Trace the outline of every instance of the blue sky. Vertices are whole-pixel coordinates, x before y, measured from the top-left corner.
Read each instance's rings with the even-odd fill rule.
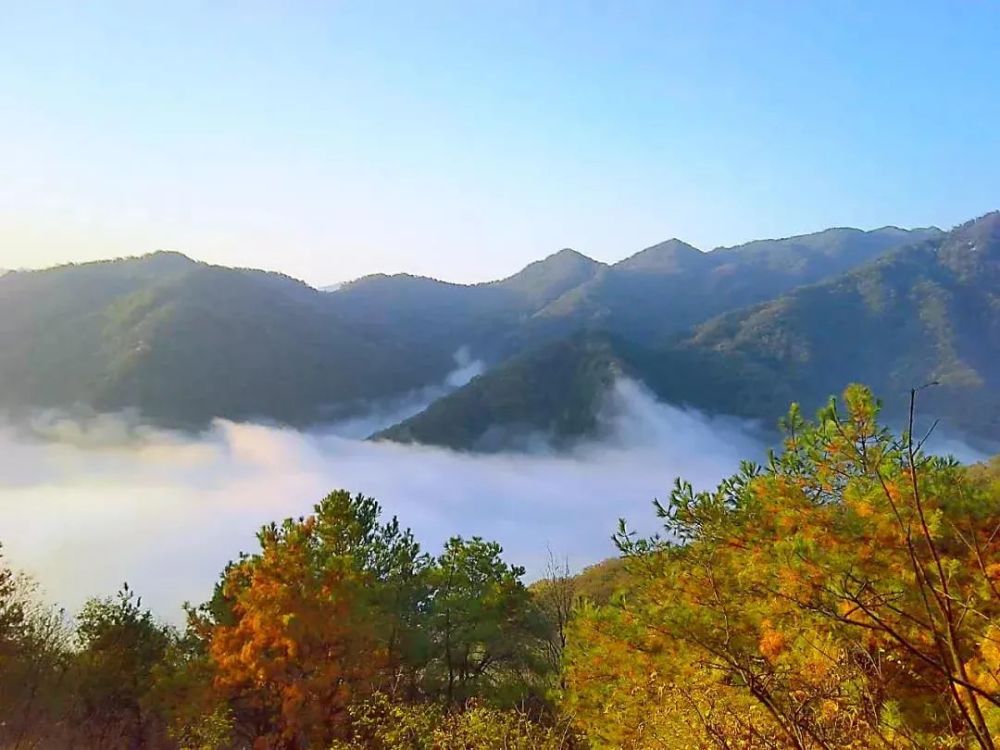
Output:
[[[211,262],[278,269],[321,285],[376,271],[409,271],[457,281],[492,279],[567,245],[608,262],[674,235],[705,249],[767,236],[785,236],[832,226],[951,225],[1000,206],[1000,4],[989,2],[713,2],[269,3],[261,2],[67,3],[0,3],[0,267],[31,267],[172,248]]]

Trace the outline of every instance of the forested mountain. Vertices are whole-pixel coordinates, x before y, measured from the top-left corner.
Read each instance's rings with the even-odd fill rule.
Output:
[[[1000,211],[958,227],[943,238],[919,244],[887,256],[829,282],[797,289],[789,294],[746,311],[728,313],[700,327],[683,345],[687,349],[715,354],[736,373],[748,373],[752,381],[774,384],[765,391],[774,403],[794,399],[815,405],[851,381],[866,383],[887,399],[888,415],[893,416],[905,401],[902,397],[910,388],[934,381],[940,384],[923,395],[925,408],[956,427],[987,438],[1000,439],[1000,366]],[[754,407],[748,403],[742,410],[753,413]]]
[[[518,273],[498,281],[472,285],[455,284],[406,274],[367,276],[345,285],[331,296],[332,303],[347,320],[378,326],[383,330],[434,346],[444,345],[454,350],[462,346],[469,346],[480,356],[497,361],[547,336],[546,329],[528,330],[524,327],[538,312],[557,299],[595,277],[607,266],[569,249],[564,249],[542,260],[532,263]]]
[[[186,426],[200,424],[215,416],[234,418],[262,417],[297,423],[317,421],[330,404],[402,391],[439,378],[449,367],[450,355],[435,359],[434,353],[358,324],[345,324],[327,302],[327,295],[283,275],[217,267],[195,262],[179,254],[162,252],[138,258],[60,267],[45,271],[11,273],[0,280],[0,404],[13,408],[21,406],[66,407],[82,404],[104,411],[133,407],[159,422]]]
[[[867,383],[886,399],[887,416],[898,419],[910,388],[934,381],[940,384],[923,395],[923,413],[944,418],[947,426],[987,440],[1000,440],[1000,367],[1000,213],[993,213],[936,237],[908,246],[828,281],[795,289],[769,302],[723,314],[666,343],[648,347],[620,337],[586,336],[533,350],[517,360],[489,372],[379,437],[478,449],[487,430],[534,428],[565,438],[593,430],[607,384],[617,372],[637,377],[667,402],[691,405],[712,412],[758,418],[772,424],[794,400],[811,410],[852,381]],[[562,390],[557,386],[565,370],[602,373]],[[772,247],[757,243],[748,247],[762,258],[775,258]]]
[[[609,364],[645,376],[652,366],[635,362],[671,360],[674,354],[650,357],[646,350],[659,351],[680,332],[719,313],[761,301],[850,268],[906,244],[940,238],[939,229],[841,229],[702,252],[676,239],[658,244],[609,267],[567,248],[496,282],[463,286],[410,275],[368,276],[327,293],[280,274],[212,266],[172,253],[8,274],[0,279],[0,408],[87,406],[99,410],[136,409],[160,424],[200,427],[214,417],[272,420],[300,425],[323,421],[369,399],[400,394],[444,379],[456,350],[465,347],[497,372],[390,435],[466,447],[487,436],[493,426],[545,427],[566,436],[589,431],[595,419],[588,408],[609,378]],[[704,388],[705,379],[695,372],[691,388],[707,391],[695,401],[712,406],[728,403],[729,395]],[[548,373],[544,384],[527,396],[535,362]],[[676,378],[652,378],[651,387],[673,393]],[[742,353],[747,373],[764,372],[755,355]],[[722,343],[692,343],[688,348],[730,350]],[[728,368],[718,376],[729,383]]]
[[[796,286],[827,278],[903,245],[940,236],[936,228],[908,230],[888,227],[867,232],[840,228],[786,239],[763,240],[732,248],[721,248],[705,253],[675,238],[647,248],[609,267],[566,248],[502,281],[466,286],[406,275],[366,277],[345,286],[333,296],[342,313],[354,319],[371,321],[398,330],[403,326],[408,336],[449,341],[452,346],[467,345],[494,362],[544,342],[584,329],[609,331],[640,342],[655,342],[727,310],[769,299]]]
[[[774,386],[758,370],[737,371],[725,357],[709,350],[675,344],[653,348],[605,333],[586,331],[539,346],[495,367],[458,390],[437,400],[422,412],[373,436],[378,439],[439,445],[462,450],[487,451],[528,445],[539,436],[563,446],[583,436],[599,436],[600,417],[608,391],[618,377],[625,376],[639,380],[661,399],[671,403],[694,406],[712,413],[769,418],[780,414],[789,402],[765,402]]]
[[[581,333],[543,346],[507,361],[453,393],[438,400],[421,413],[376,435],[378,439],[441,445],[458,449],[489,450],[510,447],[523,438],[530,439],[533,433],[544,432],[558,440],[593,432],[597,425],[596,410],[603,394],[625,368],[615,341],[606,335]]]
[[[936,228],[907,231],[889,227],[868,232],[841,228],[779,240],[764,240],[733,248],[720,248],[705,254],[676,239],[650,247],[620,262],[559,298],[536,315],[535,325],[552,325],[562,320],[564,328],[576,328],[581,322],[649,344],[720,313],[771,298],[800,285],[811,283],[842,272],[896,247],[940,235]]]

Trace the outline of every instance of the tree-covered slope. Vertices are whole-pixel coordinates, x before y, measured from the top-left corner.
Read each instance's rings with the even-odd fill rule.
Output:
[[[773,298],[795,287],[834,276],[899,247],[941,235],[938,229],[903,230],[888,227],[867,232],[855,229],[840,228],[779,240],[763,240],[732,248],[720,248],[705,254],[676,239],[656,245],[620,262],[566,294],[539,312],[534,323],[540,326],[561,321],[585,322],[634,340],[655,343],[717,314]]]
[[[407,331],[407,336],[427,342],[447,341],[449,346],[469,345],[479,354],[495,361],[580,330],[605,330],[632,340],[653,343],[725,311],[769,299],[802,284],[812,283],[844,271],[902,245],[940,236],[939,229],[903,230],[891,227],[866,232],[855,229],[832,229],[809,235],[776,240],[764,240],[733,248],[722,248],[706,253],[675,239],[652,246],[610,267],[567,249],[532,264],[508,279],[479,285],[458,285],[407,275],[366,277],[341,288],[333,296],[345,316]]]
[[[728,363],[735,374],[754,373],[756,379],[774,383],[768,394],[779,402],[792,397],[814,405],[852,381],[867,383],[885,398],[889,416],[898,416],[910,388],[934,381],[940,384],[923,395],[925,409],[947,419],[951,426],[992,440],[1000,437],[1000,213],[993,213],[959,227],[940,240],[923,243],[895,253],[831,281],[798,289],[783,297],[748,310],[729,313],[702,326],[682,346],[713,355]],[[740,410],[752,414],[761,412],[750,402]]]
[[[793,400],[812,410],[851,382],[866,382],[885,398],[889,417],[900,417],[909,389],[932,381],[941,383],[923,396],[923,413],[943,417],[949,428],[989,440],[1000,439],[1000,214],[991,214],[943,235],[903,248],[829,281],[796,289],[769,302],[724,314],[670,341],[651,347],[619,337],[590,336],[538,349],[518,359],[516,367],[498,367],[404,423],[381,434],[385,438],[433,443],[463,448],[476,447],[485,424],[497,431],[508,423],[504,415],[517,414],[517,421],[565,437],[593,430],[603,397],[602,381],[589,380],[587,390],[560,389],[564,356],[576,371],[611,361],[602,371],[637,377],[665,401],[693,406],[710,412],[757,418],[773,423]],[[581,411],[573,420],[557,419],[570,408]]]
[[[585,283],[606,267],[572,250],[565,249],[529,265],[514,275],[494,282],[468,285],[450,283],[407,274],[367,276],[342,286],[331,295],[331,302],[346,320],[362,323],[435,349],[444,348],[452,351],[463,346],[470,347],[479,356],[497,362],[529,345],[549,337],[545,331],[532,332],[526,337],[520,335],[521,328],[540,310],[567,292]],[[566,333],[570,329],[560,329],[557,333]]]
[[[366,277],[326,293],[279,274],[209,266],[173,252],[0,276],[0,408],[84,406],[100,410],[134,408],[161,424],[202,425],[214,417],[261,418],[296,424],[320,421],[350,405],[438,382],[452,366],[452,355],[463,346],[492,366],[579,332],[608,330],[618,339],[651,346],[669,334],[744,301],[767,299],[797,284],[879,253],[904,239],[933,235],[935,230],[839,230],[706,253],[672,239],[610,267],[569,250],[560,251],[507,278],[486,284],[460,285],[407,275]],[[523,423],[569,434],[593,423],[593,414],[582,407],[584,387],[554,416],[544,409],[551,399],[567,397],[552,374],[565,372],[547,364],[552,388],[518,399],[509,384],[499,404],[486,410],[498,426]],[[476,421],[443,442],[458,445],[490,429]],[[497,374],[525,371],[526,361],[516,360]],[[480,400],[487,405],[503,394],[491,393]]]
[[[377,439],[440,445],[458,449],[490,450],[512,445],[534,433],[543,432],[557,439],[591,432],[597,426],[594,405],[622,370],[623,364],[611,339],[606,336],[579,334],[546,345],[505,362],[455,392],[436,401],[420,414],[376,435]]]
[[[245,418],[264,417],[298,424],[321,419],[325,408],[352,400],[403,391],[442,376],[449,359],[423,354],[419,348],[341,319],[322,293],[283,275],[208,266],[174,253],[157,253],[137,258],[69,266],[38,272],[11,273],[0,280],[0,404],[12,409],[27,406],[71,407],[79,403],[100,410],[134,408],[163,423],[195,426],[215,417]]]
[[[489,370],[460,389],[437,400],[424,411],[373,436],[377,439],[445,446],[460,450],[489,451],[533,445],[525,437],[542,438],[563,446],[582,436],[598,435],[606,395],[618,376],[640,380],[662,399],[695,406],[721,414],[740,414],[739,401],[764,392],[769,387],[764,374],[751,369],[738,373],[728,368],[728,360],[717,353],[690,347],[650,347],[602,332],[582,332],[537,347]]]

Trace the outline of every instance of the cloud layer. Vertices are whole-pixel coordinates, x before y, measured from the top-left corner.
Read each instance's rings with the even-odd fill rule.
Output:
[[[435,448],[366,442],[336,434],[342,429],[308,433],[251,424],[218,421],[210,432],[197,438],[130,425],[108,416],[84,424],[51,418],[37,424],[31,435],[7,425],[0,429],[0,538],[12,563],[36,575],[52,599],[74,611],[88,595],[112,593],[125,579],[164,617],[179,620],[182,601],[203,601],[226,562],[255,545],[254,532],[267,521],[303,514],[331,489],[344,488],[378,497],[386,512],[412,528],[425,548],[434,553],[450,535],[479,535],[502,542],[508,560],[527,566],[530,575],[542,572],[549,548],[577,569],[615,553],[609,538],[621,516],[645,531],[654,529],[651,499],[663,496],[678,474],[706,487],[734,470],[741,458],[760,456],[763,447],[745,424],[718,420],[658,403],[637,383],[622,381],[615,388],[607,414],[610,438],[600,443],[582,443],[569,453],[469,455]]]
[[[418,414],[436,400],[465,385],[486,370],[483,361],[472,357],[468,348],[463,346],[453,354],[455,367],[441,383],[430,385],[393,397],[371,401],[365,404],[358,414],[330,425],[327,431],[342,437],[363,439]]]

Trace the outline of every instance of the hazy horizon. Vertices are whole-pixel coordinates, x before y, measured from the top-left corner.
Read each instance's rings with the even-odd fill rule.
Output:
[[[404,272],[466,282],[499,278],[565,246],[607,263],[673,236],[704,249],[840,226],[950,226],[995,208],[1000,145],[985,124],[1000,116],[1000,100],[988,95],[1000,73],[992,32],[1000,22],[1000,8],[992,4],[896,3],[827,6],[762,3],[503,6],[373,4],[295,5],[179,3],[153,8],[107,2],[87,5],[48,3],[10,6],[0,36],[6,55],[0,70],[0,268],[32,268],[171,248],[210,263],[278,270],[321,286],[376,272]]]
[[[906,226],[889,223],[868,227],[829,226],[799,234],[749,238],[733,245],[721,245],[708,248],[696,246],[680,237],[669,237],[649,243],[611,258],[600,258],[582,249],[565,246],[551,250],[538,257],[528,261],[524,265],[509,269],[498,276],[465,280],[448,278],[446,271],[439,273],[433,272],[419,275],[449,283],[470,285],[504,279],[517,273],[532,263],[542,260],[566,250],[571,250],[590,259],[611,266],[657,244],[674,240],[679,240],[704,253],[735,248],[752,242],[773,240],[792,239],[838,229],[857,229],[868,232],[886,229],[916,230],[921,229],[946,229],[950,228],[929,224]],[[338,286],[369,275],[385,275],[408,274],[406,270],[377,269],[359,276],[328,280],[318,280],[296,276],[280,266],[269,267],[242,263],[237,259],[230,263],[217,263],[176,248],[153,248],[148,250],[114,256],[98,256],[67,261],[42,266],[0,267],[0,272],[45,270],[75,263],[81,264],[139,258],[161,252],[178,253],[196,262],[235,268],[246,268],[288,275],[319,289]]]

